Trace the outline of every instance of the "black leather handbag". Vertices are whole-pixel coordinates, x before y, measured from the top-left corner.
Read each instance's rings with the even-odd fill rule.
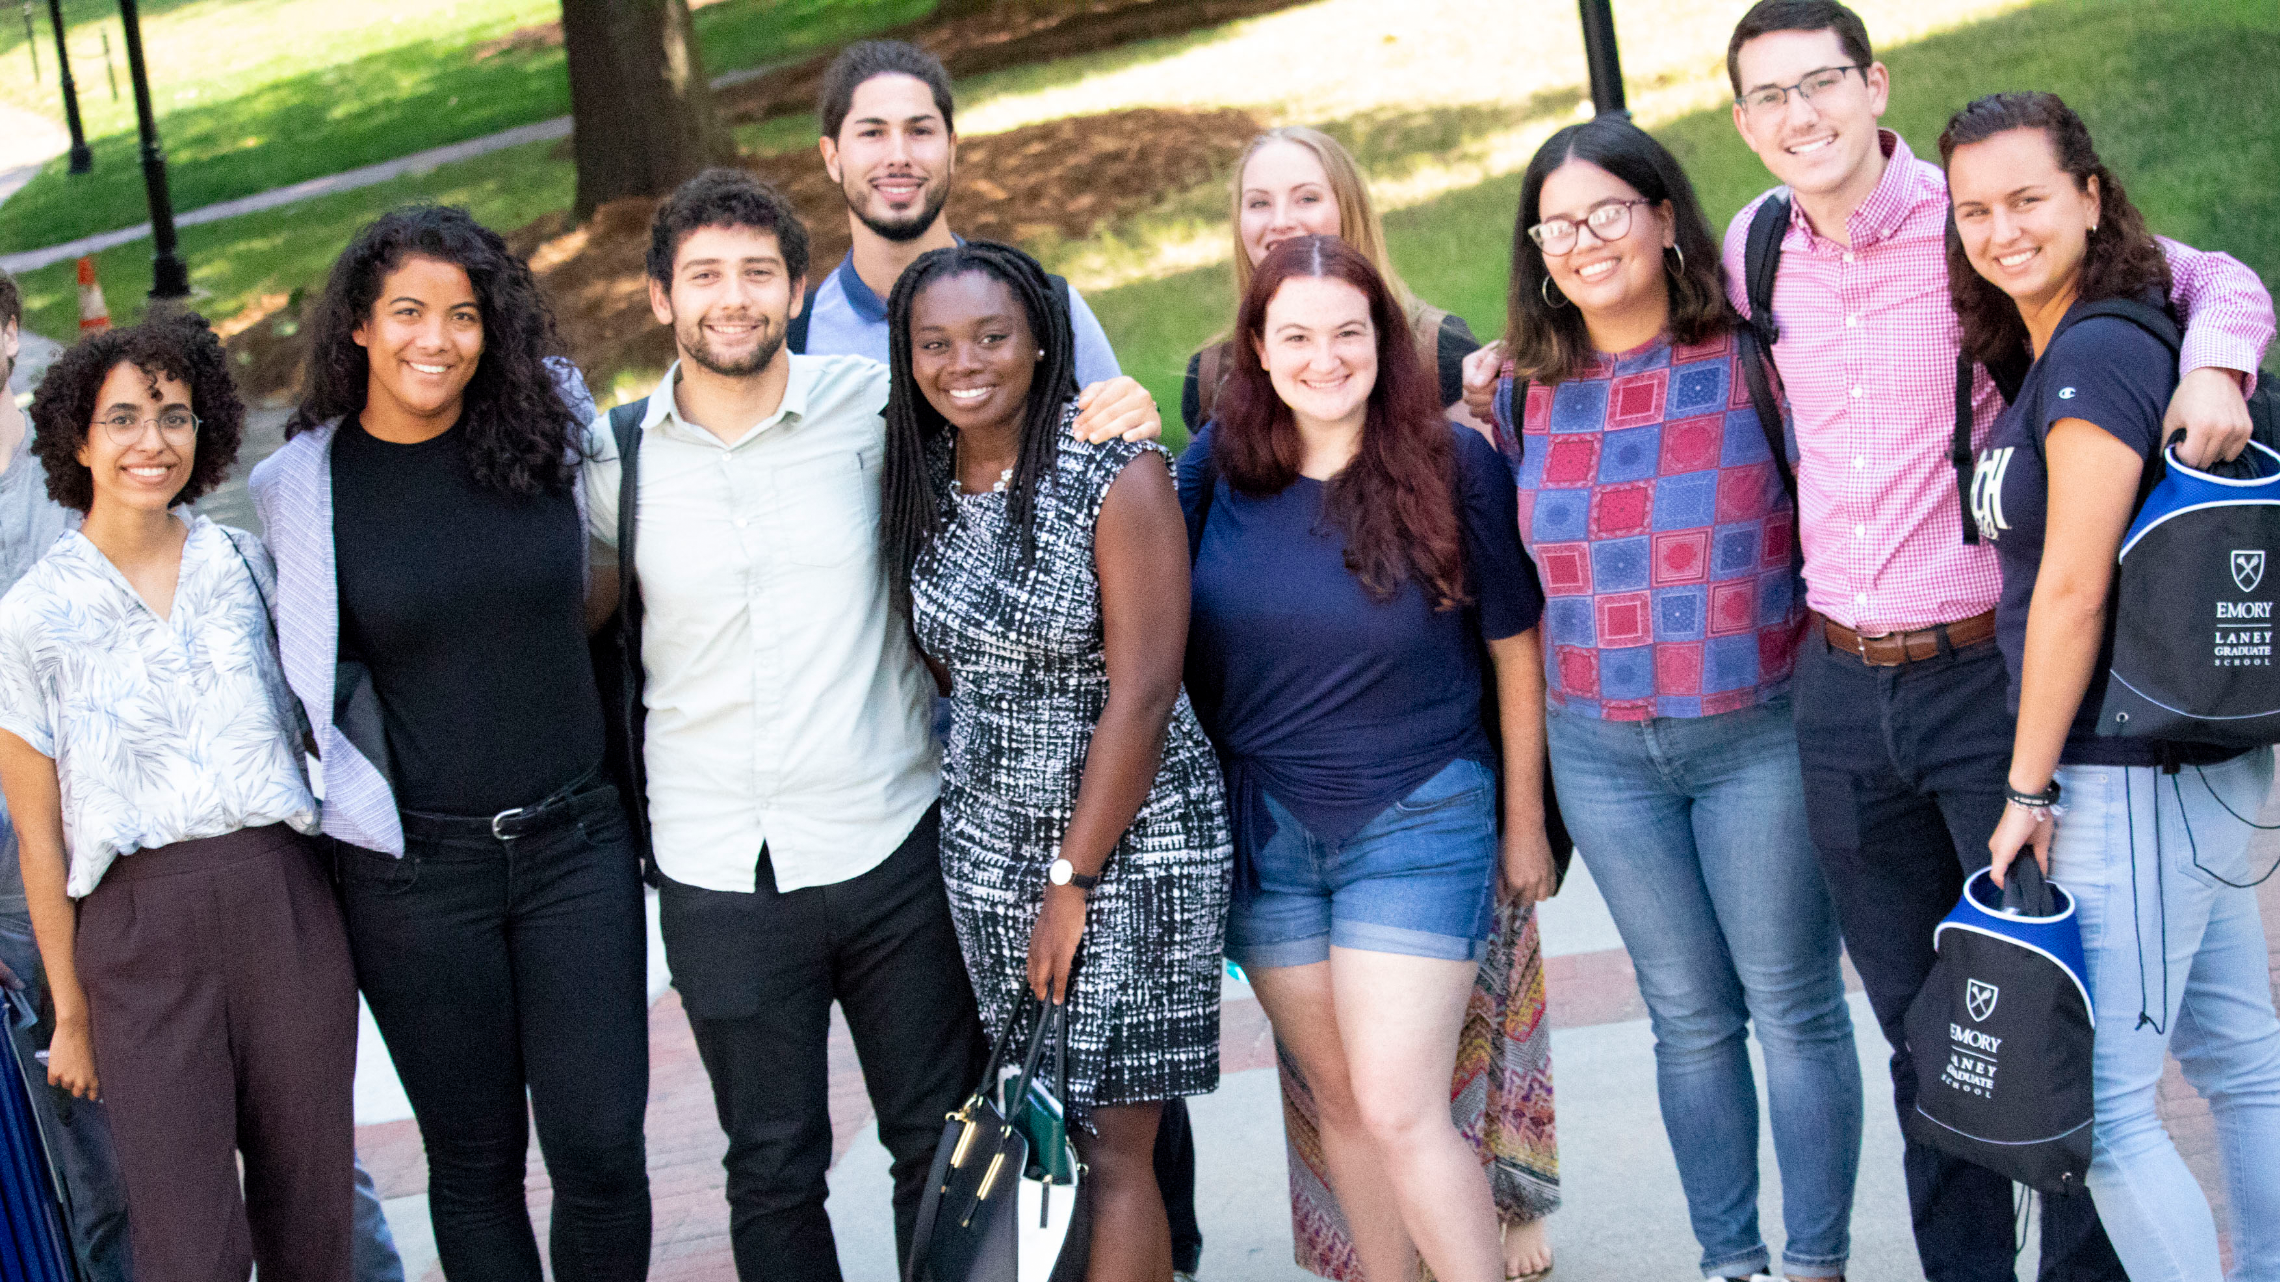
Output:
[[[1043,1004],[1019,1074],[1008,1084],[999,1077],[1014,1036],[1033,998],[1024,990],[996,1040],[980,1081],[963,1106],[947,1117],[918,1214],[905,1282],[1054,1282],[1065,1255],[1081,1277],[1088,1234],[1080,1227],[1079,1182],[1083,1169],[1066,1137],[1067,1006]],[[1049,1090],[1037,1072],[1047,1042],[1055,1042],[1056,1086]]]

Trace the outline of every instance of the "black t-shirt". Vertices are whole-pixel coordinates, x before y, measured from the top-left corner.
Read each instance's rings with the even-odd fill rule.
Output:
[[[604,728],[583,626],[583,523],[571,492],[511,497],[478,486],[470,471],[462,426],[415,446],[392,444],[370,437],[352,417],[335,434],[331,462],[342,653],[369,666],[378,695],[399,807],[415,811],[477,817],[540,801],[591,770],[602,758]]]
[[[1442,321],[1436,337],[1435,367],[1441,406],[1457,403],[1463,396],[1462,361],[1482,345],[1462,317],[1450,312]],[[1191,436],[1201,428],[1201,397],[1199,387],[1201,352],[1190,356],[1183,380],[1181,403],[1182,420]]]
[[[2004,585],[1997,613],[1998,641],[2009,671],[2009,705],[2017,713],[2028,611],[2045,547],[2049,482],[2043,441],[2060,419],[2082,419],[2111,434],[2145,460],[2154,456],[2166,408],[2180,377],[2175,359],[2163,344],[2139,326],[2117,317],[2097,316],[2064,329],[2030,369],[2018,395],[1997,422],[1978,461],[1972,488],[1974,513],[1984,537],[1995,545]],[[2110,610],[2097,661],[2061,758],[2065,764],[2156,765],[2164,759],[2164,746],[2153,740],[2096,736],[2094,728],[2108,682],[2114,646]],[[2224,759],[2228,751],[2172,744],[2167,753],[2187,761]]]

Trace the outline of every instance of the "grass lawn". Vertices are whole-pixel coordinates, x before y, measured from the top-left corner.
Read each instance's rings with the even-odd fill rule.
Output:
[[[415,5],[380,5],[361,0],[145,0],[142,29],[175,207],[182,211],[568,113],[569,97],[561,47],[512,49],[477,61],[477,46],[561,17],[559,0],[437,0]],[[64,6],[79,96],[95,161],[94,173],[69,177],[60,157],[0,208],[0,248],[31,249],[146,220],[133,109],[115,0],[67,0]],[[924,15],[935,0],[716,0],[693,15],[709,73],[772,62]],[[43,11],[37,22],[41,81],[32,82],[22,23],[11,11],[0,25],[0,99],[61,121],[53,47]],[[121,98],[111,100],[99,49],[107,34],[116,64]]]
[[[193,288],[211,295],[196,304],[212,321],[224,321],[260,295],[320,287],[330,264],[358,227],[392,206],[421,199],[464,205],[488,225],[508,230],[570,203],[574,193],[574,168],[547,155],[555,144],[542,141],[372,187],[182,230],[181,250],[192,269]],[[67,341],[78,330],[74,266],[67,262],[21,276],[28,330]],[[97,256],[99,273],[115,323],[138,318],[151,283],[151,247],[147,240],[116,247]]]
[[[2034,87],[2057,92],[2084,114],[2105,158],[2158,233],[2239,257],[2280,290],[2280,114],[2280,11],[2268,0],[2168,0],[2157,8],[2130,0],[2049,0],[1884,53],[1896,86],[1886,123],[1900,131],[1920,157],[1936,159],[1936,138],[1948,115],[1975,95]],[[1483,337],[1501,331],[1519,177],[1512,173],[1388,215],[1387,227],[1396,263],[1419,294],[1466,317]],[[1232,317],[1230,272],[1221,264],[1087,295],[1128,372],[1146,384],[1166,407],[1175,406],[1187,355]],[[1655,127],[1655,132],[1683,159],[1717,228],[1773,181],[1734,131],[1728,110],[1712,108]]]

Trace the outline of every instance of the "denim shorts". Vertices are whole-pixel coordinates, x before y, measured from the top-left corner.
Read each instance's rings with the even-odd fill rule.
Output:
[[[1495,778],[1489,766],[1459,758],[1340,843],[1314,835],[1271,795],[1263,799],[1275,831],[1257,850],[1241,852],[1227,937],[1227,953],[1248,971],[1327,961],[1331,946],[1450,960],[1479,960],[1492,929],[1498,843],[1495,820]]]

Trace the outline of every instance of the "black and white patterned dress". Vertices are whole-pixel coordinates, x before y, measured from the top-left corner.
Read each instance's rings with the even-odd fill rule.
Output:
[[[1024,567],[1003,493],[965,494],[958,489],[947,447],[930,459],[930,473],[946,510],[946,525],[915,566],[912,587],[917,635],[926,652],[948,667],[954,683],[941,806],[941,859],[952,911],[984,1022],[995,1034],[1025,983],[1026,960],[1047,877],[1073,813],[1088,746],[1109,694],[1093,533],[1104,495],[1123,467],[1155,444],[1079,442],[1068,434],[1065,414],[1056,471],[1038,486],[1035,558]],[[1233,859],[1220,770],[1183,690],[1176,702],[1155,784],[1091,893],[1071,991],[1069,1093],[1078,1107],[1127,1104],[1209,1092],[1217,1087],[1221,966]]]

